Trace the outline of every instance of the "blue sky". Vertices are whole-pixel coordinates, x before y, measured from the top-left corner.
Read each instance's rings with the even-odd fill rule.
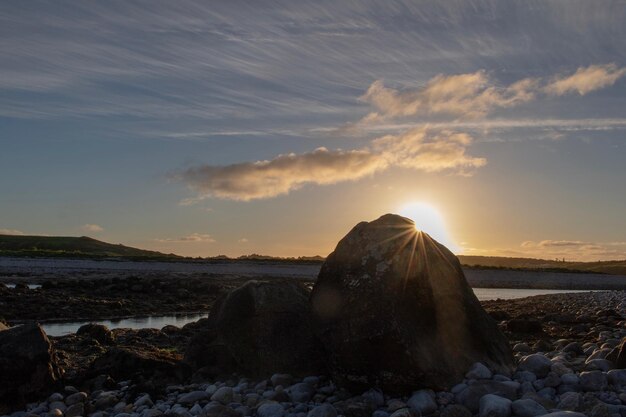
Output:
[[[393,211],[414,200],[426,203],[439,210],[460,253],[591,259],[626,258],[626,136],[626,1],[559,1],[321,2],[264,1],[3,2],[0,12],[0,230],[12,233],[91,236],[105,240],[190,255],[265,253],[275,255],[326,255],[353,224]]]

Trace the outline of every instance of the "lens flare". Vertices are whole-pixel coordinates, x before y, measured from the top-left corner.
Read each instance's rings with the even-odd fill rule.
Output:
[[[426,203],[420,202],[412,202],[400,207],[399,214],[412,220],[415,222],[415,227],[418,231],[422,231],[427,233],[438,242],[444,245],[453,252],[458,251],[458,247],[448,233],[443,217],[436,208]]]

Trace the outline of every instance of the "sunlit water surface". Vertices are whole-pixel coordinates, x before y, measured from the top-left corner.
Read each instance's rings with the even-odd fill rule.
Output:
[[[87,323],[94,323],[106,325],[110,329],[125,328],[138,329],[147,328],[160,329],[168,325],[172,325],[177,327],[181,327],[187,324],[208,316],[207,312],[202,314],[170,315],[158,316],[138,317],[115,320],[82,321],[58,323],[46,323],[42,324],[44,331],[51,336],[61,336],[76,332],[79,327]]]
[[[473,288],[473,290],[479,300],[484,301],[482,300],[508,299],[515,299],[538,295],[542,295],[564,293],[573,293],[588,292],[591,290],[575,290],[541,289],[521,289],[499,288]]]

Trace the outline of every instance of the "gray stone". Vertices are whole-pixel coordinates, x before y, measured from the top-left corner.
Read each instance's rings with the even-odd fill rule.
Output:
[[[462,391],[468,387],[468,385],[464,383],[460,383],[462,384],[458,384],[452,387],[451,391],[453,394],[457,394]]]
[[[240,416],[251,416],[252,414],[250,407],[243,405],[235,408],[234,409],[235,412],[239,413]]]
[[[491,394],[487,394],[482,397],[479,402],[479,417],[509,417],[511,414],[512,401],[508,399],[500,396]]]
[[[306,383],[298,383],[291,386],[288,391],[291,401],[296,402],[308,402],[313,396],[316,390],[312,386]]]
[[[569,374],[564,374],[561,376],[561,380],[562,384],[567,385],[576,385],[579,383],[579,379],[578,375],[571,373]]]
[[[84,414],[84,403],[80,402],[78,402],[68,407],[64,414],[65,416],[66,417],[74,417],[83,416]]]
[[[189,405],[196,403],[196,402],[208,399],[208,394],[204,391],[194,391],[179,395],[177,401],[182,404]],[[212,396],[211,399],[225,403],[232,401],[232,388],[228,387],[223,387],[228,389],[230,393],[230,398],[225,402],[214,398],[217,394],[217,393]]]
[[[585,370],[598,370],[606,372],[613,368],[614,366],[612,362],[605,359],[592,359],[594,360],[590,360],[585,363]]]
[[[544,398],[552,400],[555,396],[556,395],[556,391],[554,388],[550,387],[546,387],[536,392],[538,395]]]
[[[282,405],[274,402],[268,402],[261,405],[257,408],[257,417],[282,417],[285,415],[285,411]]]
[[[571,374],[574,372],[564,364],[560,362],[553,362],[550,370],[560,376],[562,376],[566,374]]]
[[[534,374],[538,377],[542,378],[546,376],[550,372],[552,363],[551,360],[542,354],[537,353],[523,357],[519,364],[518,368],[519,370],[532,372]]]
[[[572,342],[568,344],[562,349],[563,352],[567,352],[576,354],[576,355],[584,353],[581,344],[578,342]]]
[[[217,391],[209,398],[213,401],[216,401],[225,404],[232,402],[233,398],[233,389],[230,387],[223,386],[225,387],[218,388]]]
[[[153,404],[153,403],[149,394],[144,394],[144,395],[137,398],[134,403],[134,407],[149,406],[150,408]]]
[[[562,410],[573,411],[577,409],[580,405],[581,397],[578,393],[574,392],[568,392],[560,395],[560,400],[557,406],[557,408]]]
[[[483,363],[478,362],[473,364],[469,371],[464,375],[469,379],[492,379],[492,373]]]
[[[491,381],[477,381],[469,385],[468,388],[459,393],[456,397],[458,403],[467,407],[473,414],[479,410],[479,402],[482,397],[487,394],[496,394],[511,400],[517,399],[517,392],[520,387],[520,384],[516,382],[505,382]]]
[[[587,358],[587,362],[588,361],[595,359],[605,359],[608,354],[611,353],[612,349],[597,349]]]
[[[81,402],[83,403],[86,402],[88,397],[86,393],[82,392],[77,392],[75,393],[70,395],[66,397],[65,402],[68,406]]]
[[[127,403],[123,401],[119,401],[113,408],[113,412],[116,413],[121,413],[127,411]]]
[[[62,401],[64,400],[64,396],[60,393],[56,392],[58,393],[54,393],[49,396],[47,401],[49,402]]]
[[[533,400],[529,399],[521,399],[512,402],[512,411],[515,416],[524,417],[533,417],[545,414],[547,414],[547,410],[540,404]]]
[[[537,380],[537,376],[532,372],[528,371],[519,371],[514,374],[514,378],[520,382],[533,382]]]
[[[608,383],[606,374],[601,371],[597,371],[581,372],[580,377],[579,384],[584,391],[600,391],[606,388]]]
[[[96,400],[94,404],[94,407],[98,410],[104,410],[112,406],[118,402],[117,396],[115,394],[107,392],[108,393],[102,393]]]
[[[607,374],[607,378],[610,384],[614,385],[615,386],[622,386],[626,387],[626,369],[612,369],[614,370],[610,370]]]
[[[560,385],[561,383],[561,378],[556,373],[552,372],[550,372],[543,381],[545,387],[556,387]]]
[[[513,351],[516,352],[526,353],[531,351],[531,348],[525,343],[518,343],[513,347]]]
[[[64,391],[69,395],[69,394],[73,394],[79,392],[77,388],[73,386],[69,385],[68,385],[64,387]]]
[[[307,417],[337,417],[337,411],[332,405],[328,404],[323,404],[318,406],[317,406],[312,409],[308,412]]]
[[[435,395],[433,391],[429,390],[420,390],[415,392],[414,392],[408,400],[407,405],[413,410],[420,413],[421,415],[425,415],[430,414],[437,410],[438,407],[435,401]]]

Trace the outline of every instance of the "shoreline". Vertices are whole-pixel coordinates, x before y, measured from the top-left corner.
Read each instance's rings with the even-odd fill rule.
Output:
[[[7,283],[25,282],[35,284],[43,284],[47,282],[72,279],[94,280],[136,276],[168,279],[168,277],[211,280],[272,279],[295,279],[305,282],[314,282],[319,272],[321,264],[280,262],[280,263],[244,261],[238,262],[183,262],[98,260],[0,258],[0,282]],[[626,276],[591,273],[563,272],[484,268],[472,267],[462,267],[468,283],[474,288],[507,288],[577,290],[626,290]]]

